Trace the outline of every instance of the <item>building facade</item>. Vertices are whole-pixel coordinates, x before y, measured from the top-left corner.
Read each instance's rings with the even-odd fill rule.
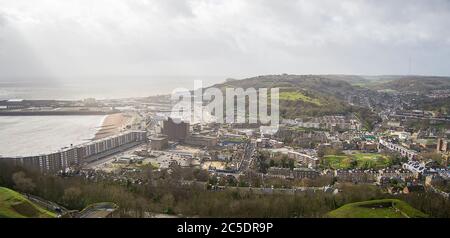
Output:
[[[160,136],[156,137],[151,137],[150,139],[151,149],[154,150],[162,150],[168,147],[168,141],[167,137],[163,136]]]
[[[178,122],[169,117],[167,120],[163,121],[163,123],[162,134],[166,135],[170,141],[183,141],[188,137],[189,133],[189,123],[188,123],[181,121]]]
[[[185,143],[189,145],[213,147],[217,145],[218,141],[217,137],[208,136],[200,135],[190,135],[185,139]]]
[[[147,137],[146,135],[146,131],[129,131],[114,136],[68,148],[52,153],[42,155],[23,157],[0,158],[3,161],[28,168],[39,170],[42,172],[55,172],[73,166],[81,164],[85,160],[93,156],[98,156],[104,153],[132,143],[136,143],[145,142]]]

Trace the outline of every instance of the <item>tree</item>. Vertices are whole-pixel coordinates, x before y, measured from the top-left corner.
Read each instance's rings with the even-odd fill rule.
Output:
[[[199,169],[195,169],[193,173],[194,173],[194,176],[197,181],[201,181],[204,182],[208,181],[209,177],[209,173],[205,170]]]
[[[426,153],[421,153],[421,156],[425,159],[430,159],[442,165],[445,162],[442,160],[442,156],[438,153],[434,152],[424,152]]]
[[[145,166],[142,171],[143,177],[143,179],[146,179],[148,181],[152,181],[153,179],[153,166],[150,164],[149,166]]]
[[[20,171],[13,174],[12,177],[16,189],[25,193],[29,193],[33,192],[36,186],[30,178],[27,178],[24,172]]]
[[[339,155],[343,154],[342,150],[338,148],[323,146],[325,147],[319,147],[318,151],[317,152],[318,156],[322,158],[323,157],[329,155]]]
[[[295,167],[295,163],[293,159],[289,159],[288,162],[288,166],[290,169],[294,169]]]
[[[227,184],[230,186],[237,186],[237,179],[233,176],[228,176],[227,179]]]
[[[81,196],[82,192],[80,188],[76,187],[70,187],[64,190],[64,194],[62,198],[65,205],[72,208],[76,208],[79,209],[83,207],[82,197]]]
[[[283,155],[281,159],[281,167],[283,168],[287,168],[288,166],[288,157],[287,155]]]
[[[350,168],[356,168],[358,164],[357,160],[352,159],[350,163]]]
[[[275,162],[272,158],[269,163],[270,168],[271,167],[275,167]]]
[[[164,212],[168,214],[174,214],[173,207],[175,203],[175,199],[173,195],[169,193],[166,194],[164,194],[161,199],[161,204],[162,204],[164,208]]]

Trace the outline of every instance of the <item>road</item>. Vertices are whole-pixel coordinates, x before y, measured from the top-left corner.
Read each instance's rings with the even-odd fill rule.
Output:
[[[60,205],[55,203],[33,195],[29,194],[24,194],[29,200],[50,211],[55,212],[60,215],[63,215],[69,212],[69,210]]]
[[[79,213],[79,218],[101,218],[112,217],[112,215],[117,209],[118,208],[116,204],[112,203],[96,203],[98,204],[93,204],[89,206]]]
[[[243,158],[238,170],[238,174],[239,172],[240,174],[248,170],[250,166],[253,159],[252,155],[253,155],[255,148],[253,144],[251,143],[246,143],[244,150],[244,153]]]

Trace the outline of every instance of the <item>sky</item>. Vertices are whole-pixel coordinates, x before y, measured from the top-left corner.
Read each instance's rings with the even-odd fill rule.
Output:
[[[348,74],[381,75],[391,74],[450,75],[450,0],[411,0],[407,1],[359,0],[281,0],[98,0],[0,0],[0,83],[26,79],[49,79],[63,81],[87,79],[102,82],[127,77],[131,80],[153,80],[164,84],[163,77],[241,78],[267,74]]]

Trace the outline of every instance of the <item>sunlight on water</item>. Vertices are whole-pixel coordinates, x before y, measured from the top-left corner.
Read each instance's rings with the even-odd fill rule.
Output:
[[[106,116],[18,116],[6,116],[0,118],[0,156],[6,157],[9,156],[18,156],[37,155],[50,152],[55,151],[67,146],[80,144],[88,141],[93,138],[98,128]]]

